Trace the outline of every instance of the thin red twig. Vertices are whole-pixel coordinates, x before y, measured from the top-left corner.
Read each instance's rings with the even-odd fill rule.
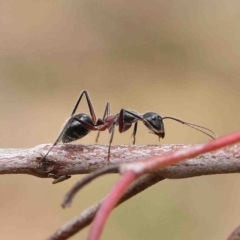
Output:
[[[144,174],[149,172],[158,170],[162,168],[179,162],[183,160],[195,157],[206,152],[213,151],[228,145],[233,144],[240,141],[240,132],[237,132],[206,143],[201,144],[197,146],[193,146],[192,148],[179,150],[173,153],[168,154],[164,156],[157,157],[153,157],[145,161],[127,164],[123,164],[120,168],[123,175],[122,177],[106,198],[106,199],[100,208],[93,222],[91,229],[90,228],[89,240],[98,240],[101,234],[105,223],[111,211],[115,206],[126,190],[131,184],[135,180],[140,176]]]
[[[45,240],[65,240],[69,238],[90,224],[93,220],[96,214],[98,209],[103,202],[104,198],[97,203],[85,210],[78,216],[73,219],[72,219],[63,225],[50,236]],[[157,171],[156,173],[146,174],[141,177],[136,181],[128,188],[126,192],[120,200],[118,204],[118,205],[128,200],[141,192],[145,190],[149,187],[165,179]]]
[[[238,226],[230,235],[227,239],[228,240],[240,240],[240,226]]]
[[[134,171],[140,174],[142,174],[158,170],[173,164],[175,164],[183,160],[192,158],[196,157],[201,154],[216,150],[225,146],[230,145],[236,143],[240,141],[240,130],[239,132],[233,133],[205,143],[193,146],[191,148],[178,150],[178,151],[162,156],[156,156],[145,160],[145,161],[127,164],[124,164],[120,166],[120,171],[123,173],[130,170]]]
[[[92,226],[90,232],[88,239],[89,240],[94,240],[99,239],[99,237],[102,231],[108,216],[113,209],[117,204],[118,202],[129,186],[138,176],[132,171],[127,171],[122,177],[110,193],[110,194],[107,198],[103,203],[96,215]]]

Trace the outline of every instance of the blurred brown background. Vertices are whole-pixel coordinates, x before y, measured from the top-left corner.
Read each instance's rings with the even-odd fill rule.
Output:
[[[88,90],[98,116],[101,118],[106,101],[110,101],[112,105],[112,112],[116,114],[122,107],[142,113],[149,110],[157,112],[164,116],[169,115],[212,128],[219,136],[239,130],[240,48],[240,1],[189,0],[181,1],[113,1],[108,0],[96,1],[91,0],[75,1],[10,1],[0,1],[0,107],[1,111],[0,128],[0,148],[30,148],[42,143],[50,143],[55,140],[64,121],[68,117],[79,94],[84,89]],[[239,175],[228,175],[201,177],[185,180],[165,181],[151,188],[115,210],[107,224],[102,239],[130,240],[159,239],[177,240],[186,239],[200,240],[205,239],[225,239],[228,235],[240,222],[240,206]],[[64,195],[80,176],[76,176],[62,184],[52,185],[50,180],[43,180],[29,176],[1,176],[0,187],[0,238],[10,240],[44,239],[60,226],[106,194],[119,176],[103,177],[83,190],[70,209],[61,210],[60,203]],[[162,143],[198,143],[208,140],[206,136],[175,122],[165,121],[166,136]],[[145,127],[140,125],[137,140],[138,144],[158,144],[157,137],[150,135]],[[115,133],[114,144],[131,144],[130,131],[123,134]],[[97,133],[93,133],[78,142],[86,144],[93,143]],[[88,228],[71,239],[86,239]],[[109,136],[106,132],[101,135],[100,143],[107,144]],[[87,112],[85,101],[79,108],[79,112]]]

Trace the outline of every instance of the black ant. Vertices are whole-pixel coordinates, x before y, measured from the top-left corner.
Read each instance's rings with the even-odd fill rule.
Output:
[[[215,137],[208,133],[203,130],[208,131],[214,135],[216,134],[209,129],[195,124],[189,123],[173,117],[162,117],[156,113],[152,112],[148,112],[142,115],[134,111],[129,111],[122,108],[119,114],[114,115],[110,115],[110,105],[108,102],[105,108],[104,114],[102,119],[96,120],[96,117],[94,109],[87,91],[83,91],[80,95],[71,114],[71,115],[67,122],[64,126],[59,136],[52,146],[45,155],[42,159],[43,163],[49,153],[57,143],[61,141],[64,143],[75,141],[84,137],[91,131],[99,131],[95,141],[97,142],[101,131],[105,131],[107,128],[111,135],[110,138],[107,159],[109,163],[110,155],[110,150],[111,144],[113,139],[115,126],[119,126],[119,132],[121,133],[126,131],[131,128],[131,127],[134,122],[133,139],[133,144],[135,144],[138,122],[138,121],[142,121],[144,124],[151,132],[159,137],[159,139],[165,137],[165,132],[164,128],[163,119],[171,119],[179,122],[195,129],[205,134],[214,139]],[[90,114],[90,116],[84,113],[74,115],[83,96],[85,95],[87,102]],[[55,183],[62,181],[70,177],[66,175],[65,178],[62,176],[55,176]]]

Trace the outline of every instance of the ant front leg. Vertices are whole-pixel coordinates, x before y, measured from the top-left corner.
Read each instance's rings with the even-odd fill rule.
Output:
[[[114,123],[116,122],[112,123],[111,128],[110,126],[109,130],[111,134],[108,148],[108,158],[107,156],[108,165],[110,162],[110,154],[111,146],[113,139],[115,129],[116,123]]]
[[[125,109],[121,109],[119,116],[118,123],[119,121],[119,132],[122,133],[126,131],[131,127],[133,122],[134,122],[135,118],[128,114]]]
[[[133,145],[135,145],[136,137],[137,130],[138,122],[135,122],[134,126],[134,130],[132,134],[133,140]]]
[[[137,113],[125,110],[126,109],[122,109],[120,112],[119,119],[119,132],[121,133],[127,131],[132,125],[134,122],[134,129],[132,134],[133,140],[133,144],[135,144],[136,138],[137,129],[138,123],[139,120],[143,121],[142,116]]]

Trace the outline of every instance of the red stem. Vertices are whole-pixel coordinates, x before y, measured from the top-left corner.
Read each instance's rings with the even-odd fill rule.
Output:
[[[240,240],[240,226],[238,226],[231,234],[227,239],[228,240]]]
[[[152,157],[146,160],[147,161],[138,162],[127,164],[122,165],[120,171],[123,173],[130,170],[134,171],[141,175],[145,173],[147,173],[155,171],[173,164],[175,164],[183,160],[193,158],[201,154],[216,150],[225,146],[230,145],[236,143],[240,141],[240,132],[235,132],[237,133],[230,134],[214,140],[186,149],[182,149],[172,153],[162,156],[158,156]]]
[[[99,239],[106,221],[109,215],[120,199],[132,182],[138,178],[138,175],[134,173],[136,172],[130,171],[129,171],[124,174],[111,191],[97,213],[90,230],[88,240],[97,240]]]
[[[203,144],[187,149],[183,149],[160,157],[159,156],[153,157],[145,161],[128,164],[120,166],[123,176],[118,182],[107,197],[103,204],[100,208],[93,222],[90,232],[88,240],[98,240],[102,232],[103,228],[110,213],[131,183],[135,180],[141,175],[148,172],[154,171],[186,159],[192,158],[204,153],[216,150],[223,147],[240,141],[240,132],[237,132]]]

